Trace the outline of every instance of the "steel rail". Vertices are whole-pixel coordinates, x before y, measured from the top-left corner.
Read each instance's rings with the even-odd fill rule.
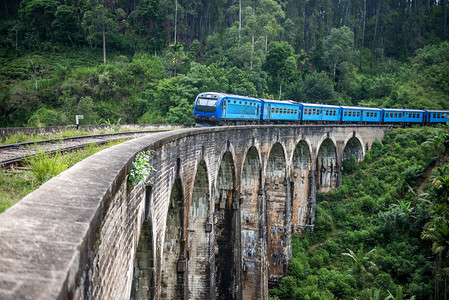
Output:
[[[36,149],[32,149],[31,146],[39,145],[43,148],[46,145],[52,146],[59,145],[56,149],[44,150],[45,154],[53,154],[57,152],[68,152],[74,150],[83,148],[93,144],[101,145],[111,141],[121,139],[119,138],[131,139],[138,135],[170,131],[168,130],[151,130],[147,131],[136,131],[117,133],[113,133],[89,135],[71,137],[52,139],[18,143],[6,145],[0,145],[0,167],[10,167],[19,163],[28,158],[36,155]],[[64,147],[63,143],[69,141],[74,141],[79,139],[80,143],[66,147]],[[101,139],[86,143],[81,141],[88,139]],[[18,151],[28,151],[28,154],[21,153]],[[8,156],[5,160],[2,156]],[[11,151],[8,154],[7,151]]]

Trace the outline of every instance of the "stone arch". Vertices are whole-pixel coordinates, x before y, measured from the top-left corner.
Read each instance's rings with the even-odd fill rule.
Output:
[[[233,247],[234,245],[234,238],[233,234],[236,230],[233,230],[234,206],[235,188],[234,189],[235,173],[234,161],[230,152],[225,152],[220,163],[216,185],[214,208],[214,230],[215,240],[214,251],[215,257],[215,299],[233,299],[234,259]]]
[[[171,191],[168,210],[167,214],[165,236],[163,247],[163,253],[161,281],[161,299],[183,299],[183,273],[177,271],[177,267],[178,261],[182,258],[181,245],[183,229],[184,211],[184,198],[181,180],[177,178],[174,183]]]
[[[193,186],[191,202],[189,212],[188,241],[188,299],[204,299],[209,297],[209,284],[208,280],[209,276],[208,271],[209,267],[209,230],[206,230],[207,219],[209,211],[209,200],[210,194],[206,163],[202,160],[199,164],[196,173]]]
[[[309,144],[306,141],[302,140],[296,145],[293,155],[291,169],[291,179],[293,183],[292,200],[292,228],[295,233],[300,233],[305,225],[310,225],[311,211],[311,207],[307,207],[309,203],[308,199],[312,192],[313,174],[311,173],[312,167],[312,158]]]
[[[242,299],[262,299],[261,288],[263,284],[263,278],[262,269],[260,237],[262,233],[259,231],[261,206],[259,192],[261,185],[260,180],[261,176],[260,159],[257,149],[253,145],[246,154],[241,173],[240,206],[240,224],[241,232],[240,236],[241,248],[241,267],[242,273],[241,277],[242,291]]]
[[[352,156],[354,156],[357,160],[358,161],[362,161],[364,156],[363,142],[362,142],[360,138],[354,135],[345,142],[345,145],[343,153],[343,161],[350,158]]]
[[[320,144],[319,148],[316,161],[317,183],[318,192],[326,192],[336,188],[337,184],[338,176],[338,168],[336,148],[335,143],[329,138],[327,138]]]
[[[288,255],[288,248],[287,250],[288,240],[287,233],[288,229],[286,225],[287,221],[287,200],[288,196],[287,189],[286,167],[285,151],[280,143],[276,143],[271,149],[267,163],[265,184],[266,192],[267,248],[267,254],[269,277],[269,281],[273,283],[278,283],[286,273],[287,269]]]

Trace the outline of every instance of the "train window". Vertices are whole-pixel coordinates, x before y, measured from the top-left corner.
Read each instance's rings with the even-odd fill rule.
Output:
[[[402,113],[400,111],[399,116],[399,118],[402,118]]]
[[[234,104],[236,104],[236,101],[234,99]]]
[[[347,116],[347,111],[345,109],[344,114],[344,116]]]
[[[441,118],[442,117],[440,112],[439,114],[438,112],[438,118]]]
[[[275,111],[275,109],[273,108],[271,108],[271,113],[274,113]]]

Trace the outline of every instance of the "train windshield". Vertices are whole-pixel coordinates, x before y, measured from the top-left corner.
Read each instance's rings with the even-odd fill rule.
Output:
[[[210,106],[215,107],[217,103],[217,99],[203,98],[198,98],[197,103],[197,105],[202,106]]]
[[[200,112],[205,112],[210,113],[215,112],[218,99],[204,98],[198,98],[195,107],[195,109]]]

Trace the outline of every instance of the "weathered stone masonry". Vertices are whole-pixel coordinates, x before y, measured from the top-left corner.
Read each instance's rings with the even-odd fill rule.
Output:
[[[286,272],[291,255],[291,236],[313,226],[315,215],[315,192],[332,190],[341,183],[341,162],[352,155],[361,160],[374,140],[383,138],[387,127],[313,126],[244,126],[197,129],[188,129],[151,135],[127,142],[95,154],[48,182],[0,216],[0,299],[146,299],[267,299],[269,283],[276,284]],[[128,188],[125,179],[136,153],[153,148],[156,154],[152,163],[157,171],[151,175],[151,184]]]

